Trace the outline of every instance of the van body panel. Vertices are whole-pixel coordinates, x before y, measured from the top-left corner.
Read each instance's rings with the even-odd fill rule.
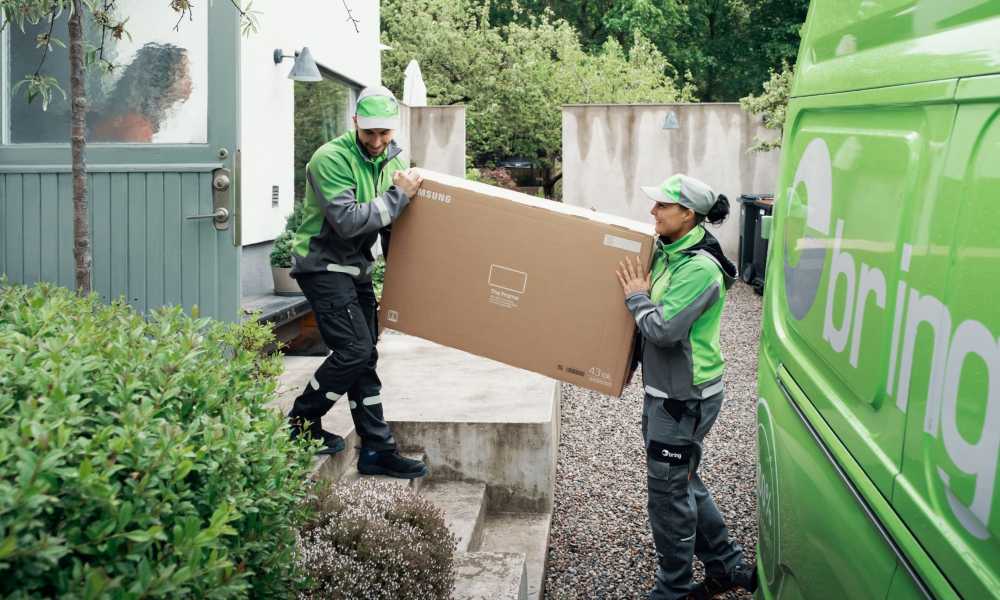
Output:
[[[917,247],[948,248],[947,239],[953,232],[954,216],[940,208],[935,197],[944,153],[954,120],[955,106],[930,97],[925,104],[912,103],[876,105],[873,97],[860,99],[871,108],[862,114],[850,105],[850,94],[840,94],[830,103],[825,96],[794,99],[789,110],[793,123],[783,157],[793,164],[783,172],[778,188],[779,227],[769,263],[773,317],[779,322],[779,358],[886,498],[891,497],[893,480],[898,472],[904,444],[905,415],[894,407],[886,392],[885,379],[892,353],[893,313],[903,256],[905,240],[926,239],[926,243]],[[918,276],[938,290],[945,282],[926,271]],[[955,85],[935,84],[934,90],[951,95]],[[945,268],[948,260],[946,252],[929,258]]]
[[[893,498],[894,506],[964,597],[987,597],[1000,591],[1000,512],[996,496],[998,460],[1000,449],[1000,309],[1000,242],[997,235],[1000,222],[1000,92],[990,101],[960,105],[940,196],[954,199],[958,219],[951,247],[939,306],[925,305],[938,324],[935,336],[929,324],[920,323],[923,351],[914,353],[912,370],[928,372],[935,381],[927,393],[909,398],[904,408],[907,415],[907,436],[901,473]],[[983,91],[983,84],[965,88]],[[918,297],[911,291],[908,302]],[[906,309],[907,317],[917,309]]]
[[[758,380],[759,534],[760,598],[834,597],[883,598],[986,598],[1000,595],[1000,512],[997,487],[1000,446],[1000,1],[818,0],[811,3],[786,120],[767,269]],[[849,588],[857,580],[865,581],[865,590]]]
[[[1000,3],[993,0],[839,0],[835,2],[811,2],[797,61],[793,96],[814,95],[853,90],[866,89],[1000,72]]]
[[[761,563],[761,596],[785,599],[802,598],[884,598],[897,563],[897,559],[869,518],[859,510],[857,502],[797,414],[792,399],[779,385],[775,370],[768,369],[759,379],[758,420],[758,448],[760,453],[758,483],[760,531],[758,556]],[[856,577],[838,577],[841,572],[857,573]]]

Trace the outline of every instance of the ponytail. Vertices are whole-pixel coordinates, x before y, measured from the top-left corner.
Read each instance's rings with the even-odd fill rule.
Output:
[[[719,194],[715,202],[706,215],[696,215],[698,224],[706,220],[711,224],[716,225],[720,224],[728,217],[730,210],[730,206],[728,198],[724,194]]]

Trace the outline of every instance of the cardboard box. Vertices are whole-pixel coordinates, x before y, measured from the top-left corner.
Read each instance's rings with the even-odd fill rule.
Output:
[[[637,256],[648,266],[654,242],[653,226],[435,172],[419,170],[424,179],[421,189],[393,227],[379,319],[386,327],[610,395],[621,395],[630,362],[635,324],[624,304],[624,295],[615,272],[620,261]]]

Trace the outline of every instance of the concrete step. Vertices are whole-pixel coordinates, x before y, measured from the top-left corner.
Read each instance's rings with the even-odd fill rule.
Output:
[[[452,596],[452,600],[527,600],[528,596],[525,555],[520,553],[486,552],[456,553],[455,560],[455,585]]]
[[[360,441],[356,433],[347,400],[345,397],[334,404],[333,408],[322,418],[322,425],[325,430],[338,434],[345,438],[346,450],[333,456],[319,455],[315,459],[312,473],[314,477],[321,478],[328,481],[338,481],[348,469],[356,465]],[[310,382],[316,369],[323,363],[326,357],[312,357],[284,356],[285,368],[279,379],[276,399],[269,405],[287,416],[295,399]]]
[[[339,481],[345,485],[363,478],[370,478],[387,482],[391,484],[403,487],[408,487],[415,493],[420,493],[427,476],[410,479],[404,479],[380,475],[362,475],[357,469],[356,458],[354,463],[346,469]],[[422,452],[401,452],[402,456],[408,458],[422,461],[426,463],[426,455]]]
[[[532,600],[541,600],[544,587],[544,580],[552,513],[499,513],[487,515],[483,533],[483,539],[479,549],[484,552],[514,552],[524,554],[526,559],[527,587],[527,599]]]
[[[486,512],[486,485],[482,483],[452,482],[435,482],[431,481],[420,494],[443,511],[448,528],[458,539],[457,552],[465,552],[478,549],[481,541]]]

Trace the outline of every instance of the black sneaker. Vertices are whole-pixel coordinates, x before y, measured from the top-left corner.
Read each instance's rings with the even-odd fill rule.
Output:
[[[744,564],[736,568],[730,575],[716,576],[706,575],[705,579],[687,596],[694,600],[708,600],[717,598],[729,591],[741,588],[753,594],[758,586],[758,579],[755,565],[748,565]]]
[[[367,475],[385,475],[405,479],[413,479],[427,475],[427,468],[425,464],[418,460],[409,459],[400,455],[398,450],[392,450],[378,451],[362,448],[359,457],[357,466],[359,473]]]
[[[308,435],[317,439],[322,439],[324,445],[315,452],[317,455],[334,455],[344,450],[346,446],[344,438],[336,434],[323,430],[316,421],[316,423],[310,423],[309,428],[304,432]],[[290,438],[294,440],[303,434],[302,419],[289,417]]]

